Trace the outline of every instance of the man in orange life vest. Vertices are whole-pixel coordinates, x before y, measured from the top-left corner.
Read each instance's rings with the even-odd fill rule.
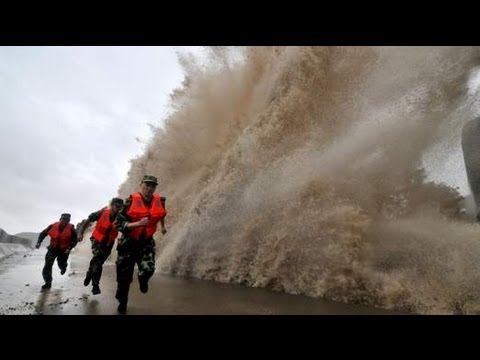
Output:
[[[167,232],[164,221],[165,217],[167,213],[165,209],[165,198],[154,192],[158,184],[157,177],[150,175],[145,175],[142,180],[140,192],[133,193],[126,199],[124,208],[120,212],[117,217],[116,226],[122,234],[118,241],[117,249],[118,255],[116,263],[117,273],[117,288],[116,297],[119,302],[118,311],[125,314],[127,308],[128,296],[130,284],[133,279],[134,267],[136,262],[138,269],[138,279],[141,292],[145,294],[148,290],[148,281],[153,274],[155,269],[155,243],[153,236],[157,229],[158,224],[160,221],[162,234]]]
[[[103,269],[103,265],[111,253],[115,240],[118,234],[118,230],[113,226],[117,215],[123,206],[123,200],[119,198],[113,198],[110,202],[110,206],[90,214],[88,218],[79,232],[79,241],[82,241],[85,231],[91,223],[97,221],[90,239],[92,246],[92,258],[83,285],[88,286],[92,281],[92,295],[101,294],[99,285]]]
[[[52,269],[55,259],[57,259],[57,263],[62,275],[65,273],[68,265],[68,259],[71,249],[75,247],[77,243],[77,234],[74,226],[70,223],[71,215],[66,213],[61,214],[60,221],[50,225],[40,233],[36,244],[36,248],[38,250],[44,238],[49,235],[51,239],[45,259],[45,263],[42,274],[45,283],[42,287],[43,290],[51,288],[52,278]]]

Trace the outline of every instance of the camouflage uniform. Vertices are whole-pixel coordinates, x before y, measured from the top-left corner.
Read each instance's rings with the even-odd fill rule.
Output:
[[[100,242],[96,241],[92,236],[91,239],[91,247],[93,256],[90,262],[89,267],[87,274],[88,281],[85,280],[87,286],[91,278],[93,287],[99,287],[101,277],[103,270],[103,265],[110,255],[114,244],[114,240],[109,245],[107,241]],[[80,233],[81,234],[80,238],[82,238],[85,231],[89,226],[92,223],[99,220],[104,210],[103,208],[99,210],[90,214],[87,220],[84,224]],[[112,214],[109,216],[112,222],[117,216]]]
[[[92,284],[95,286],[99,286],[100,281],[103,270],[103,265],[110,255],[114,244],[113,241],[110,245],[106,245],[106,243],[100,243],[94,240],[95,239],[91,239],[91,247],[93,256],[90,262],[88,273],[89,273],[92,279]]]
[[[148,288],[148,282],[155,270],[155,241],[153,237],[145,238],[136,241],[128,237],[129,230],[126,225],[130,219],[127,213],[132,203],[132,198],[131,196],[125,200],[125,205],[121,212],[117,215],[116,227],[122,234],[117,243],[117,251],[118,253],[116,262],[117,278],[117,288],[116,297],[120,303],[124,303],[126,307],[130,285],[133,280],[133,276],[135,264],[138,266],[138,279],[142,292],[146,292]],[[161,199],[163,207],[165,207],[165,199],[163,196]],[[150,206],[151,202],[144,199],[145,205]]]

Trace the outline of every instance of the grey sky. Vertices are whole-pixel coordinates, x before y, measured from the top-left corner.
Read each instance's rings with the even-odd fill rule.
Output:
[[[72,222],[76,223],[103,206],[117,193],[118,186],[124,181],[130,166],[129,160],[142,153],[151,133],[148,124],[160,125],[167,113],[168,94],[183,81],[182,71],[177,62],[175,51],[188,51],[200,56],[201,48],[169,47],[0,47],[0,227],[11,234],[26,231],[38,232],[58,219],[61,212],[72,212]],[[434,179],[459,186],[464,194],[468,191],[461,152],[445,161],[446,165],[434,174]],[[474,91],[480,87],[480,71],[470,79],[470,88]],[[454,178],[449,178],[452,168],[456,169]]]
[[[168,93],[182,82],[183,76],[174,51],[187,51],[184,48],[161,47],[0,47],[0,227],[11,234],[26,231],[38,232],[58,219],[61,212],[72,212],[72,222],[76,223],[104,205],[117,193],[118,186],[124,181],[130,165],[129,160],[143,152],[145,146],[135,138],[144,142],[150,138],[149,124],[160,125],[167,112]],[[201,51],[190,47],[189,51]]]

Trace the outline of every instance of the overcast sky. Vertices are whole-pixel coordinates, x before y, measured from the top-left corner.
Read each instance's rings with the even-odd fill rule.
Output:
[[[71,212],[74,225],[106,204],[109,199],[117,194],[118,187],[125,179],[130,165],[129,160],[142,153],[151,134],[148,124],[160,125],[168,111],[168,94],[183,81],[182,71],[176,60],[176,51],[201,52],[199,48],[147,47],[0,47],[0,227],[11,234],[27,231],[39,232],[58,219],[62,212]]]

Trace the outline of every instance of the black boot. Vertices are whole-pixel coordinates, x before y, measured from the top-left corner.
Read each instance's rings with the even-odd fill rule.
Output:
[[[128,299],[129,285],[130,284],[118,283],[116,292],[115,297],[119,302],[118,308],[117,309],[120,314],[125,314],[126,312]]]
[[[84,286],[88,286],[90,284],[92,277],[90,271],[87,271],[86,276],[84,280]]]
[[[127,299],[123,299],[119,301],[119,304],[117,310],[120,314],[125,314],[127,309]]]
[[[42,290],[46,290],[51,288],[51,282],[46,282],[41,288]]]
[[[99,287],[99,286],[94,284],[92,287],[92,294],[95,295],[100,294],[101,292],[100,288]]]
[[[147,293],[148,291],[148,280],[142,277],[138,277],[140,288],[141,292],[143,293]]]

